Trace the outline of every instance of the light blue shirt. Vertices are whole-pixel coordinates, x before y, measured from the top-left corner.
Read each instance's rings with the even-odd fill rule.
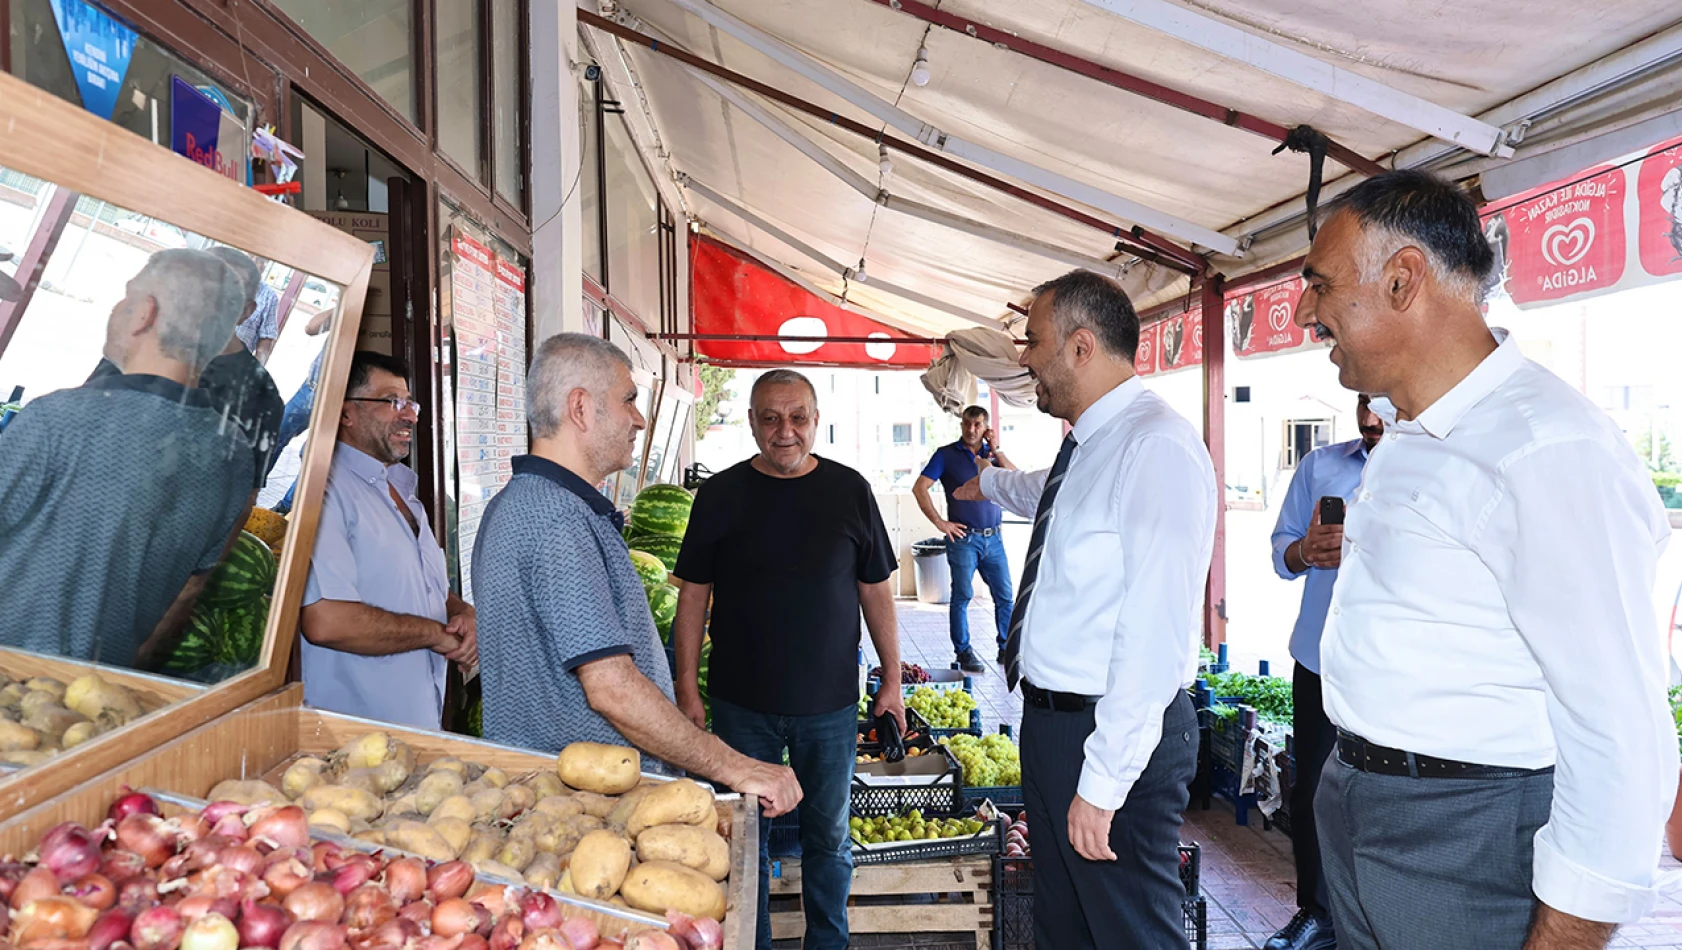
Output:
[[[445,555],[428,526],[426,511],[415,496],[418,476],[402,463],[388,466],[352,446],[338,444],[331,467],[303,605],[325,600],[361,603],[393,613],[425,617],[445,623],[450,590]],[[381,656],[359,656],[302,641],[300,649],[306,704],[316,708],[393,723],[434,730],[440,728],[447,666],[444,656],[426,649]],[[392,499],[389,486],[394,486],[421,527],[417,536]]]
[[[1320,498],[1326,496],[1341,496],[1347,503],[1355,501],[1368,455],[1363,440],[1358,439],[1313,450],[1299,464],[1284,500],[1272,538],[1274,568],[1284,580],[1294,580],[1305,575],[1292,573],[1285,563],[1285,551],[1291,544],[1305,536],[1311,524]],[[1306,580],[1298,617],[1290,642],[1290,652],[1295,661],[1317,675],[1320,671],[1320,642],[1338,570],[1310,567],[1306,572]]]

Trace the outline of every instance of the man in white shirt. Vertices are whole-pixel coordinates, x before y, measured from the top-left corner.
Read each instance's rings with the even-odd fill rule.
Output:
[[[1346,949],[1411,947],[1549,950],[1604,947],[1617,923],[1637,921],[1652,906],[1662,827],[1678,780],[1678,752],[1665,701],[1667,663],[1650,593],[1669,528],[1652,483],[1619,429],[1587,399],[1520,353],[1514,340],[1486,325],[1478,306],[1494,262],[1471,202],[1452,185],[1420,172],[1396,172],[1368,180],[1353,190],[1319,233],[1304,266],[1307,288],[1296,321],[1335,341],[1331,356],[1345,388],[1374,394],[1371,407],[1386,423],[1384,446],[1367,462],[1358,499],[1348,508],[1340,569],[1320,647],[1326,710],[1339,729],[1338,751],[1323,773],[1315,808],[1339,943]]]
[[[1077,270],[1035,289],[1020,363],[1034,375],[1038,408],[1074,426],[1051,470],[1030,473],[987,467],[954,495],[961,500],[990,500],[1036,522],[1003,657],[1007,684],[1021,683],[1025,707],[1021,729],[1024,793],[1036,830],[1035,940],[1039,947],[1062,949],[1128,946],[1151,948],[1184,947],[1177,839],[1197,756],[1197,723],[1186,689],[1195,676],[1200,608],[1213,543],[1217,498],[1212,464],[1196,430],[1141,384],[1134,370],[1139,320],[1125,292],[1109,278]]]

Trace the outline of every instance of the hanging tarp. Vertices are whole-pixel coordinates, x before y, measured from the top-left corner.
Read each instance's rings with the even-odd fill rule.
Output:
[[[1010,406],[1031,407],[1035,404],[1034,381],[1025,368],[1018,364],[1019,351],[1013,338],[1004,332],[976,326],[947,334],[945,351],[922,377],[923,384],[943,410],[955,415],[976,401],[976,379],[982,380]]]
[[[768,338],[748,340],[695,340],[695,353],[718,363],[754,365],[818,365],[869,368],[924,368],[942,352],[938,345],[902,341],[916,339],[904,332],[838,306],[815,295],[748,256],[698,234],[691,239],[693,330],[698,337],[737,336]],[[869,342],[829,342],[820,338],[862,339]]]

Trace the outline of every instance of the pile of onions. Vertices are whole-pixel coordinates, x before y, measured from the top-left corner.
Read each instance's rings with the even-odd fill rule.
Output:
[[[227,802],[212,803],[199,813],[165,819],[154,799],[126,788],[96,829],[69,822],[50,829],[27,862],[0,861],[0,926],[7,950],[721,950],[720,923],[669,912],[667,928],[603,938],[589,916],[568,916],[568,908],[548,893],[476,884],[472,867],[458,860],[432,865],[416,857],[386,857],[344,849],[331,842],[312,842],[304,811],[296,805],[248,807]]]

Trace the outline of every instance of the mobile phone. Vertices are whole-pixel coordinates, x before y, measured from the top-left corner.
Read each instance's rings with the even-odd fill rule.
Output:
[[[1336,496],[1324,496],[1319,499],[1320,520],[1322,525],[1343,525],[1345,516],[1345,503],[1343,498]]]

